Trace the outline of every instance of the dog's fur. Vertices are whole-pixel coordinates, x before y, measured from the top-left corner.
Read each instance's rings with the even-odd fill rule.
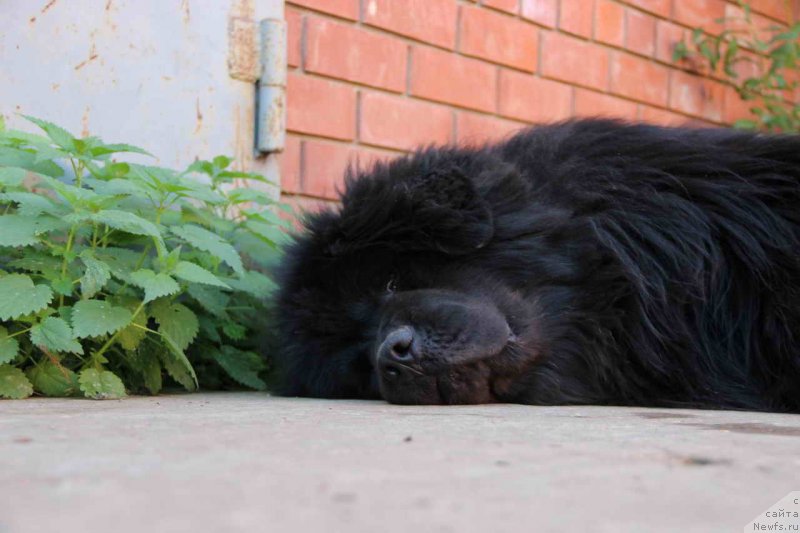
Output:
[[[399,403],[515,402],[533,404],[605,404],[723,408],[800,412],[800,137],[770,136],[716,129],[691,130],[588,120],[532,128],[494,146],[429,148],[348,176],[340,209],[310,216],[283,264],[278,312],[283,341],[276,359],[281,394],[336,398],[382,398]],[[390,361],[399,334],[409,352],[397,365]]]

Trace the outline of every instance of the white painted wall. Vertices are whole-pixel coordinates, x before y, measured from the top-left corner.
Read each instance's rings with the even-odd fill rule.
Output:
[[[17,114],[30,114],[62,125],[74,133],[99,136],[110,142],[127,142],[141,146],[160,158],[155,164],[179,168],[196,159],[222,154],[236,157],[239,168],[258,171],[277,177],[275,158],[255,158],[253,149],[255,86],[253,80],[232,79],[229,64],[232,47],[238,47],[239,57],[257,53],[256,46],[239,43],[231,35],[232,26],[245,27],[263,18],[283,18],[283,0],[0,0],[0,112],[11,127],[31,130]]]

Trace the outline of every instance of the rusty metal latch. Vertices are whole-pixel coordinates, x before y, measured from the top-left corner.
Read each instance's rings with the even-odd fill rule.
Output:
[[[257,98],[256,149],[260,152],[271,152],[282,151],[285,145],[286,116],[287,42],[286,21],[277,19],[265,19],[260,22],[260,53],[261,73],[258,81]]]

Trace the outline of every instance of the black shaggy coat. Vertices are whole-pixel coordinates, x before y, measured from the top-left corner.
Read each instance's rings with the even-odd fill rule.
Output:
[[[341,209],[313,215],[287,253],[282,269],[279,314],[284,339],[276,360],[280,377],[277,391],[291,395],[380,398],[401,403],[468,403],[497,401],[537,404],[607,404],[725,408],[800,412],[800,137],[770,136],[716,129],[681,129],[590,120],[535,127],[498,144],[481,147],[430,148],[348,177]]]

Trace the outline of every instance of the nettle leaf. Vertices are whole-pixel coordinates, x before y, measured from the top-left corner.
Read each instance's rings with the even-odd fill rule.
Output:
[[[190,262],[184,261],[179,261],[173,272],[175,276],[186,281],[230,289],[230,286],[219,279],[211,272],[200,266]]]
[[[27,250],[25,256],[11,261],[7,265],[17,269],[40,273],[44,274],[46,277],[53,278],[57,277],[60,273],[61,264],[62,260],[45,253],[34,250]]]
[[[168,337],[163,337],[164,343],[168,350],[159,354],[165,369],[172,378],[180,384],[188,391],[193,391],[197,389],[198,385],[197,377],[194,368],[182,350]]]
[[[94,337],[114,333],[126,326],[131,322],[133,315],[129,310],[123,307],[117,307],[106,301],[94,300],[80,300],[73,305],[72,319],[75,336],[79,338]]]
[[[278,286],[267,276],[256,271],[247,271],[238,279],[231,278],[225,280],[234,290],[248,293],[259,299],[268,297]]]
[[[5,364],[0,365],[0,397],[15,399],[20,399],[28,397],[33,394],[33,386],[22,371],[15,367]]]
[[[229,199],[235,204],[249,202],[254,202],[263,205],[269,205],[275,202],[274,198],[268,193],[261,190],[249,188],[238,188],[230,191],[228,194]]]
[[[120,331],[116,341],[126,350],[132,351],[138,348],[142,340],[146,337],[147,333],[146,329],[148,317],[145,312],[141,312],[135,316],[130,324]]]
[[[67,277],[60,277],[51,281],[51,286],[56,293],[61,295],[68,296],[72,295],[73,289],[73,284],[71,280]]]
[[[35,217],[43,213],[57,215],[64,214],[65,211],[58,206],[47,197],[43,195],[27,192],[9,192],[0,195],[0,202],[6,201],[17,203],[17,209],[16,214],[31,217]]]
[[[57,352],[67,352],[79,354],[83,354],[83,348],[80,343],[76,340],[72,329],[67,322],[60,318],[54,317],[47,317],[38,324],[34,325],[31,330],[30,335],[31,342],[38,347]]]
[[[246,327],[240,324],[231,321],[227,321],[222,324],[223,333],[231,339],[236,340],[242,340],[245,338],[247,331]]]
[[[9,363],[15,359],[19,351],[19,344],[16,338],[9,337],[7,329],[4,327],[0,326],[0,364]]]
[[[126,196],[135,195],[140,196],[145,195],[149,192],[145,188],[136,182],[126,179],[119,179],[117,178],[106,181],[99,179],[84,178],[84,183],[91,186],[96,192],[102,195],[117,196]]]
[[[219,350],[213,350],[209,353],[213,358],[226,372],[230,377],[239,383],[248,387],[258,390],[266,390],[266,384],[258,375],[265,367],[263,359],[253,352],[239,350],[229,345],[225,345]]]
[[[218,317],[222,317],[227,318],[227,313],[226,309],[230,300],[230,296],[217,289],[199,285],[191,284],[188,288],[188,292],[205,310]]]
[[[266,243],[273,247],[277,247],[287,242],[289,238],[285,232],[279,227],[275,225],[254,220],[249,220],[245,223],[245,227],[253,233],[257,237]]]
[[[217,235],[201,227],[191,224],[181,226],[171,227],[172,232],[183,239],[196,248],[210,253],[230,266],[233,270],[239,274],[244,273],[244,268],[239,254],[231,244]]]
[[[0,146],[0,166],[15,167],[22,168],[43,175],[58,177],[62,176],[64,172],[62,168],[52,161],[48,160],[39,160],[38,154],[12,147]]]
[[[145,386],[151,395],[157,395],[163,386],[161,363],[157,353],[164,350],[162,346],[154,342],[149,342],[142,344],[140,348],[130,354],[130,360],[133,367],[138,371],[141,376]],[[167,357],[172,357],[168,354]]]
[[[61,397],[75,395],[79,390],[79,385],[78,376],[71,370],[59,365],[54,364],[48,360],[42,363],[29,368],[26,373],[29,380],[36,391],[46,396],[55,397]]]
[[[180,292],[180,287],[176,281],[166,273],[156,273],[148,269],[141,269],[131,274],[131,280],[138,286],[144,289],[145,293],[145,302],[150,302],[158,298],[174,294]]]
[[[216,343],[222,343],[222,339],[219,334],[217,330],[217,321],[207,316],[200,316],[199,320],[201,331],[203,336],[212,341]]]
[[[72,151],[75,149],[75,137],[64,129],[50,122],[26,115],[21,115],[27,120],[35,124],[41,128],[53,142],[65,150]]]
[[[80,279],[81,289],[81,293],[84,298],[91,298],[99,292],[109,280],[111,276],[111,267],[106,263],[94,258],[88,253],[82,253],[80,257],[86,268],[83,275]]]
[[[28,173],[26,169],[15,167],[0,167],[0,185],[7,187],[21,187]]]
[[[199,330],[199,324],[196,315],[187,307],[178,303],[171,303],[164,301],[158,301],[151,308],[150,313],[159,325],[159,332],[170,339],[176,346],[181,351],[185,350],[195,338]]]
[[[99,370],[92,368],[82,370],[79,374],[79,383],[80,389],[86,397],[94,399],[118,399],[126,396],[125,388],[123,382],[113,372],[106,370]]]
[[[216,205],[225,203],[226,201],[225,197],[215,191],[208,186],[200,183],[194,182],[184,181],[183,184],[185,186],[186,190],[179,195],[181,196],[205,202],[208,204]]]
[[[124,211],[108,209],[97,212],[90,219],[95,222],[105,224],[110,227],[119,230],[136,235],[140,235],[152,237],[158,241],[163,245],[163,239],[157,226],[151,222],[132,213]]]
[[[104,144],[92,147],[88,150],[91,155],[96,157],[98,156],[121,152],[136,153],[154,157],[152,154],[141,148],[128,144],[118,143],[116,144]]]
[[[0,215],[0,246],[30,246],[39,243],[39,235],[48,231],[53,227],[52,221],[45,218],[19,215]]]
[[[95,256],[108,265],[113,276],[127,283],[131,282],[130,277],[140,259],[141,254],[124,248],[110,247],[95,251]]]
[[[261,221],[270,224],[289,230],[293,230],[293,225],[291,221],[282,218],[270,209],[251,209],[247,208],[241,210],[242,214],[249,219]]]
[[[220,169],[225,169],[233,162],[233,158],[227,156],[221,155],[215,156],[212,161],[212,164]]]
[[[47,285],[34,285],[33,281],[29,276],[21,274],[10,274],[0,278],[0,320],[8,320],[39,311],[47,307],[53,297],[53,291]]]
[[[221,218],[208,210],[198,208],[190,204],[185,204],[181,206],[182,210],[180,220],[171,225],[175,225],[181,222],[186,223],[195,223],[210,229],[213,232],[219,234],[228,234],[236,229],[237,223],[231,220]]]

